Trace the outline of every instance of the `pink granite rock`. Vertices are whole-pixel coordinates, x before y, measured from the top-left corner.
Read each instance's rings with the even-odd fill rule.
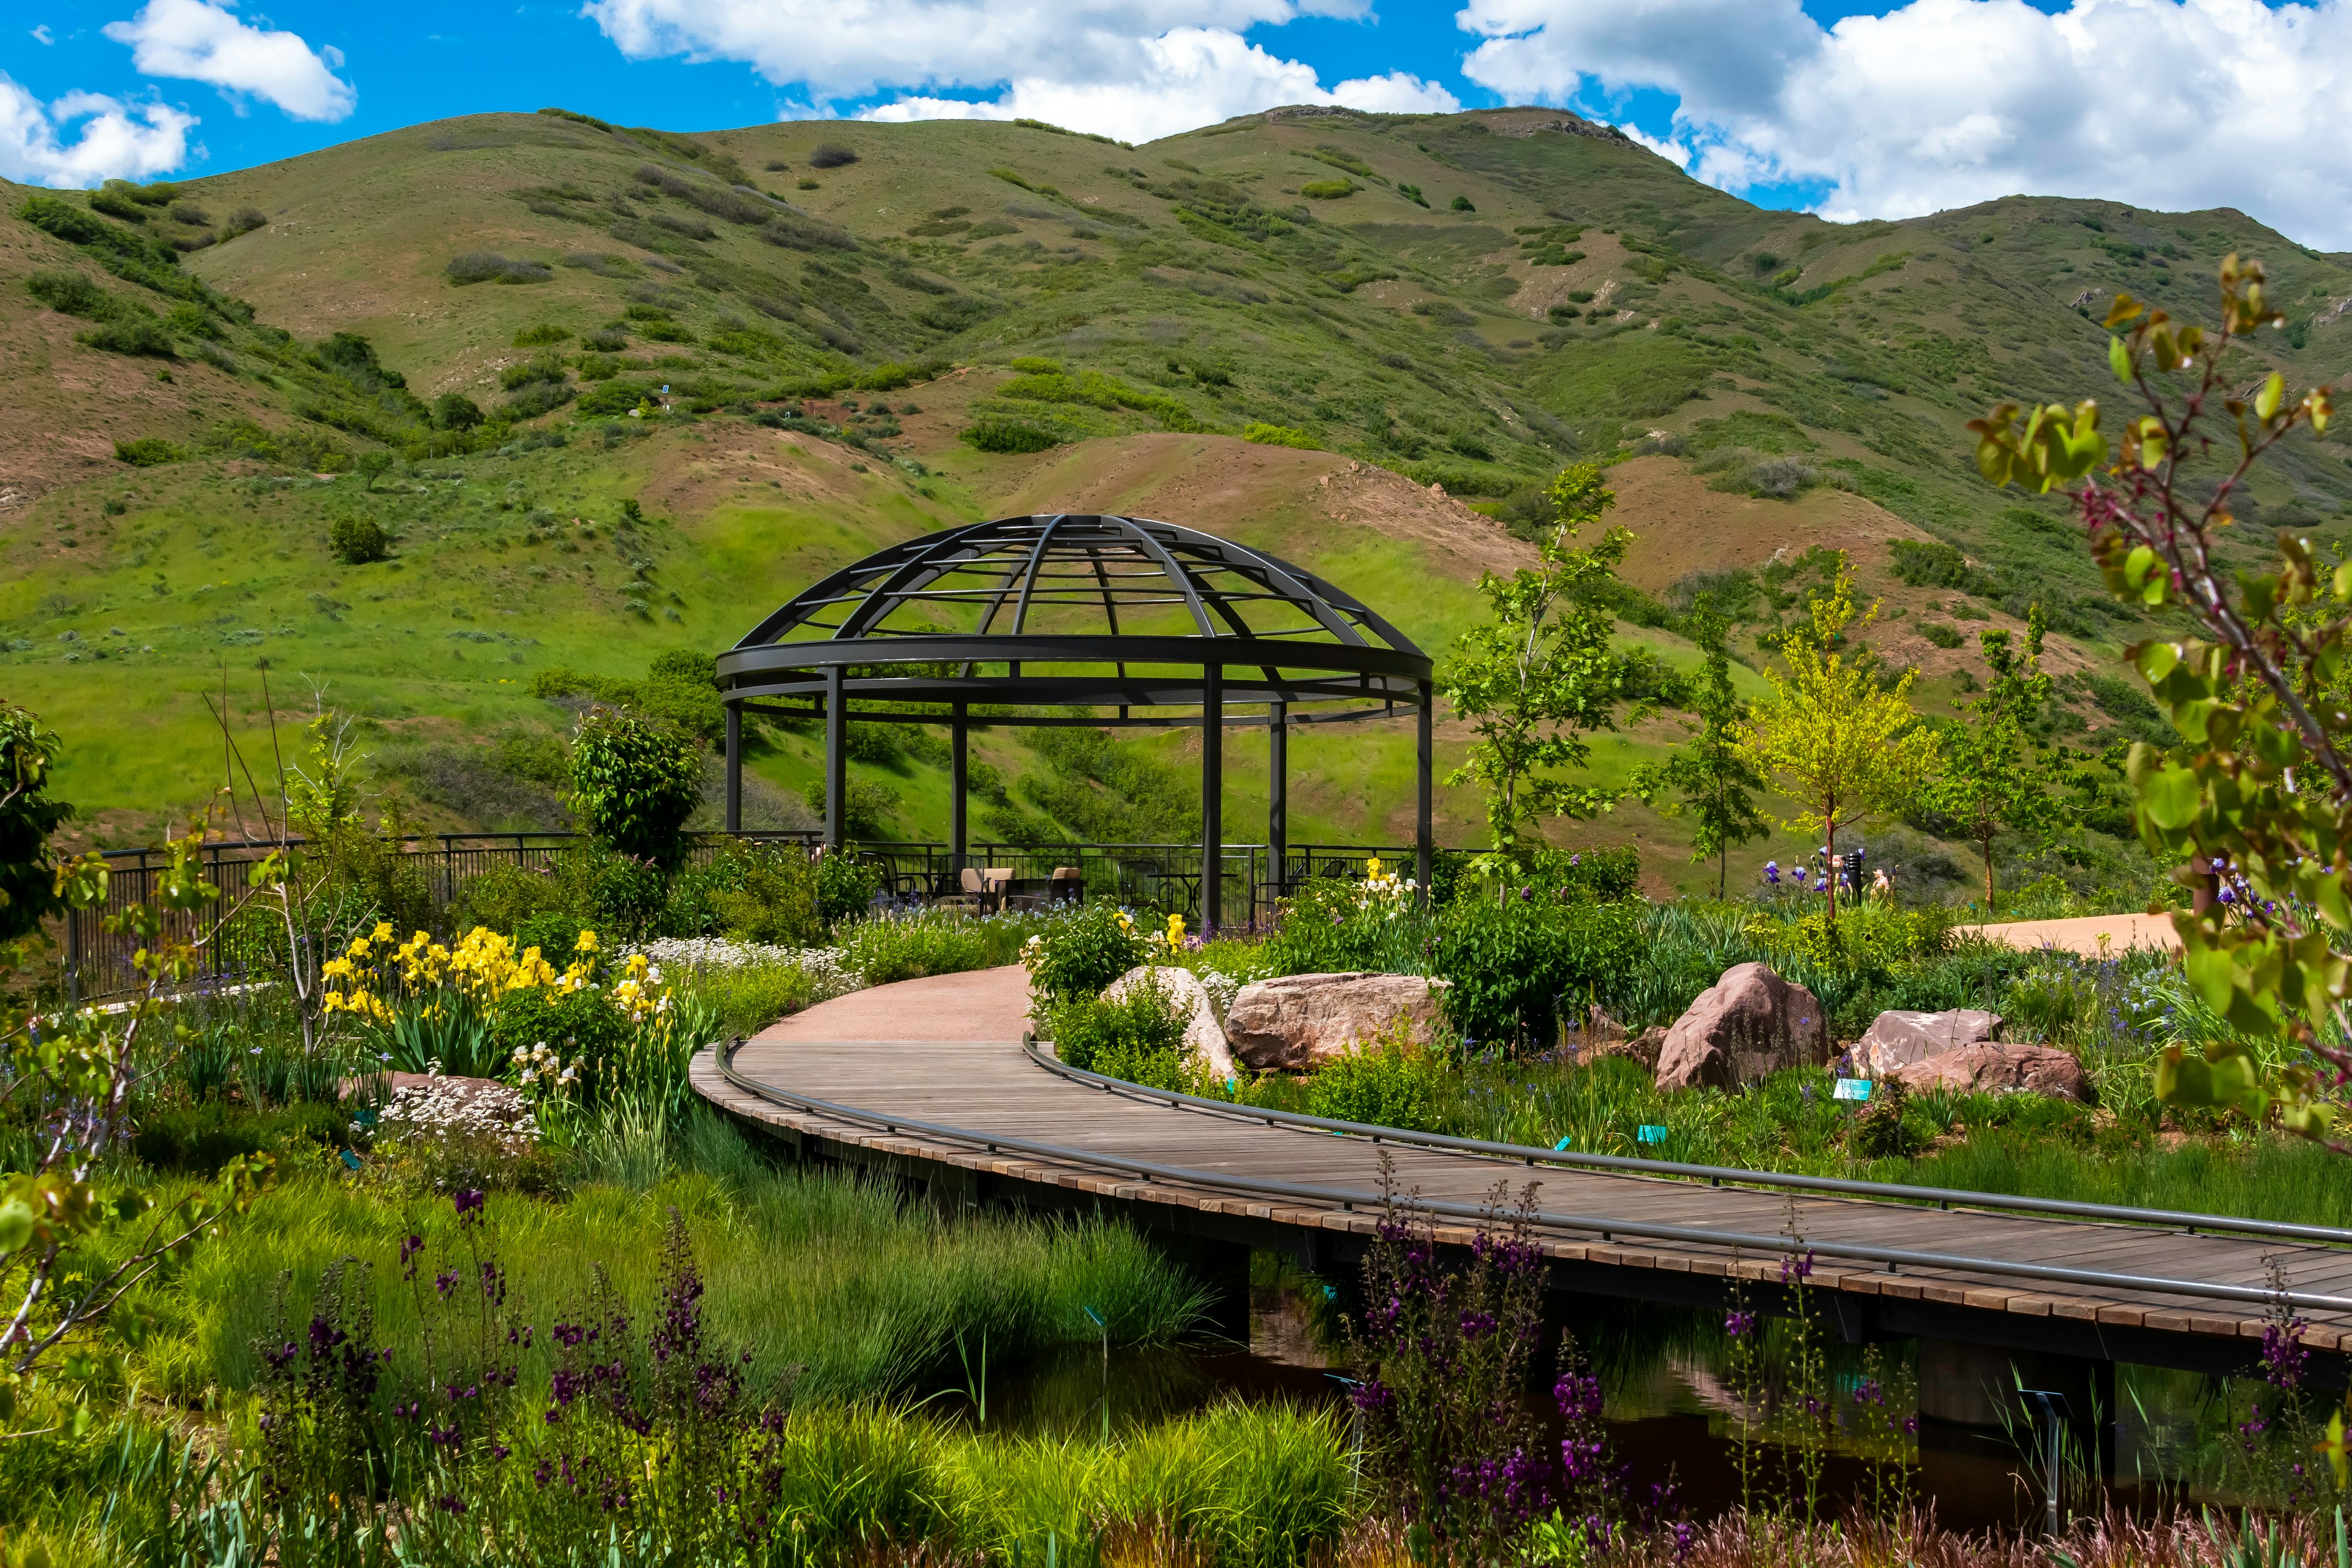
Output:
[[[2032,1092],[2088,1104],[2095,1099],[2092,1086],[2079,1060],[2068,1052],[2050,1047],[2019,1044],[1979,1044],[1934,1055],[1895,1071],[1891,1076],[1914,1093],[1937,1088],[1964,1092]]]
[[[1830,1045],[1825,1011],[1810,990],[1784,980],[1764,964],[1749,963],[1729,968],[1669,1029],[1659,1048],[1655,1082],[1662,1090],[1708,1085],[1733,1089],[1792,1066],[1826,1062]]]
[[[1431,1044],[1439,1021],[1442,984],[1410,975],[1349,972],[1292,975],[1252,983],[1239,991],[1227,1013],[1226,1034],[1235,1057],[1253,1068],[1306,1069],[1349,1051],[1389,1029],[1401,1016],[1408,1021],[1415,1043]]]

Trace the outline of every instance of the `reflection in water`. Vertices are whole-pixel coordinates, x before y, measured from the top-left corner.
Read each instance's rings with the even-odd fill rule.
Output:
[[[1719,1313],[1580,1297],[1554,1296],[1548,1331],[1555,1342],[1569,1333],[1603,1381],[1608,1433],[1636,1502],[1670,1484],[1682,1509],[1702,1519],[1743,1502],[1736,1447],[1741,1431],[1762,1435],[1750,1501],[1766,1508],[1797,1492],[1798,1450],[1788,1438],[1801,1416],[1802,1393],[1789,1385],[1792,1338],[1785,1322],[1766,1323],[1757,1386],[1740,1388]],[[933,1394],[932,1409],[976,1424],[984,1395],[987,1427],[1002,1433],[1076,1437],[1157,1424],[1230,1398],[1330,1405],[1345,1398],[1339,1288],[1261,1260],[1252,1292],[1249,1346],[1212,1343],[1124,1350],[1075,1349],[985,1384],[977,1378]],[[2263,1497],[2270,1483],[2237,1436],[2250,1398],[2271,1398],[2263,1385],[2135,1366],[2117,1367],[2109,1501],[2126,1511]],[[2031,1432],[1923,1419],[1902,1465],[1913,1496],[1932,1504],[1942,1524],[1965,1531],[2038,1521],[2044,1493]],[[1826,1390],[1834,1418],[1811,1429],[1822,1433],[1824,1508],[1833,1511],[1868,1496],[1871,1448],[1850,1420],[1865,1383],[1901,1392],[1895,1420],[1915,1415],[1912,1343],[1882,1344],[1866,1371],[1864,1346],[1828,1345]],[[1546,1433],[1559,1435],[1548,1356],[1528,1405]],[[2098,1507],[2095,1488],[2078,1473],[2066,1489],[2072,1505]],[[2296,1457],[2284,1456],[2275,1467],[2284,1476]]]

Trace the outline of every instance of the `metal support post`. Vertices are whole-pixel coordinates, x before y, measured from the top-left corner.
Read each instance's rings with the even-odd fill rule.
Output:
[[[824,843],[827,852],[839,852],[845,846],[845,721],[842,668],[835,664],[825,670],[824,755],[825,807]]]
[[[968,705],[962,702],[952,704],[951,751],[950,878],[961,890],[961,875],[966,865],[968,844]]]
[[[725,737],[726,779],[724,824],[728,834],[739,834],[741,830],[741,716],[740,707],[730,703],[725,708]]]
[[[1202,936],[1213,936],[1218,929],[1222,884],[1222,751],[1223,667],[1212,662],[1203,666],[1202,709],[1202,860],[1201,924]]]
[[[1423,902],[1431,897],[1433,848],[1433,685],[1425,680],[1419,683],[1416,724],[1416,807],[1415,878]]]
[[[1277,700],[1269,704],[1269,797],[1267,843],[1273,897],[1279,898],[1286,892],[1286,768],[1287,739],[1286,703]]]

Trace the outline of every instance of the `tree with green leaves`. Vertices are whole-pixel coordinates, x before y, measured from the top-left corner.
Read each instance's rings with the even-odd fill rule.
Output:
[[[1706,658],[1696,687],[1693,711],[1699,723],[1690,744],[1637,775],[1637,791],[1651,801],[1670,792],[1677,798],[1657,807],[1664,816],[1691,817],[1696,827],[1692,860],[1718,859],[1718,900],[1727,895],[1727,849],[1765,835],[1770,825],[1750,793],[1767,788],[1769,784],[1742,743],[1742,729],[1748,714],[1731,680],[1727,623],[1703,597],[1688,623],[1688,634]]]
[[[2020,834],[2038,847],[2046,847],[2064,826],[2071,815],[2062,794],[2071,777],[2035,745],[2031,728],[2052,697],[2053,679],[2039,668],[2045,626],[2038,601],[2031,608],[2021,650],[2006,629],[1989,629],[1979,634],[1988,672],[1981,697],[1961,708],[1962,720],[1939,728],[1942,764],[1922,793],[1920,804],[1953,823],[1980,850],[1988,916],[1994,911],[1996,893],[1992,845],[2003,831]]]
[[[1591,816],[1613,805],[1615,793],[1558,777],[1558,771],[1590,764],[1589,731],[1613,728],[1625,687],[1626,660],[1611,647],[1616,571],[1632,536],[1622,528],[1611,529],[1589,550],[1572,543],[1580,529],[1597,521],[1616,499],[1595,463],[1573,464],[1556,476],[1546,493],[1552,513],[1550,536],[1539,545],[1538,562],[1504,577],[1488,572],[1479,581],[1491,619],[1462,635],[1436,674],[1436,685],[1474,733],[1468,758],[1447,783],[1476,784],[1485,795],[1493,848],[1504,856],[1519,847],[1527,825],[1541,816]]]
[[[684,857],[683,826],[702,798],[699,750],[690,739],[623,710],[599,706],[581,719],[570,756],[571,803],[587,831],[619,853],[647,861],[667,872]]]
[[[2336,1131],[2352,1066],[2343,1012],[2352,986],[2352,563],[2325,565],[2299,532],[2279,530],[2270,570],[2222,566],[2215,550],[2256,465],[2290,437],[2324,436],[2335,412],[2327,385],[2292,398],[2280,371],[2263,371],[2255,332],[2285,323],[2267,297],[2263,268],[2231,255],[2220,267],[2220,327],[2210,331],[2119,294],[2107,315],[2110,365],[2135,407],[2111,453],[2096,402],[2024,408],[2004,402],[1976,422],[1979,467],[1990,481],[2044,492],[2065,486],[2112,593],[2188,623],[2187,636],[2167,631],[2133,646],[2127,655],[2180,738],[2172,747],[2136,742],[2127,765],[2142,840],[2190,893],[2190,909],[2174,913],[2187,979],[2233,1032],[2201,1047],[2172,1046],[2158,1059],[2157,1093],[2175,1105],[2231,1108],[2352,1153]]]
[[[1786,826],[1820,831],[1827,853],[1835,859],[1838,831],[1874,816],[1900,810],[1914,799],[1937,761],[1937,737],[1920,722],[1907,698],[1914,672],[1906,671],[1885,688],[1853,640],[1875,620],[1878,605],[1856,609],[1851,571],[1842,554],[1834,581],[1811,595],[1809,619],[1790,631],[1780,644],[1786,673],[1764,672],[1775,697],[1757,707],[1741,740],[1750,760],[1800,811]],[[1838,879],[1833,868],[1828,877],[1829,913],[1835,920]]]
[[[56,830],[72,816],[72,806],[46,794],[59,742],[31,711],[0,701],[0,942],[11,942],[37,931],[43,920],[65,907],[56,889],[57,861],[49,842]]]

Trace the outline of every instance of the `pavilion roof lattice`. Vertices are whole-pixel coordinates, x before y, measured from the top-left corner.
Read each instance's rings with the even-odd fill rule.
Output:
[[[738,643],[738,650],[802,642],[950,637],[961,638],[1150,635],[1258,639],[1420,653],[1407,637],[1368,606],[1315,574],[1264,552],[1165,521],[1113,515],[1063,513],[1010,517],[938,532],[886,549],[826,577],[779,609]]]

